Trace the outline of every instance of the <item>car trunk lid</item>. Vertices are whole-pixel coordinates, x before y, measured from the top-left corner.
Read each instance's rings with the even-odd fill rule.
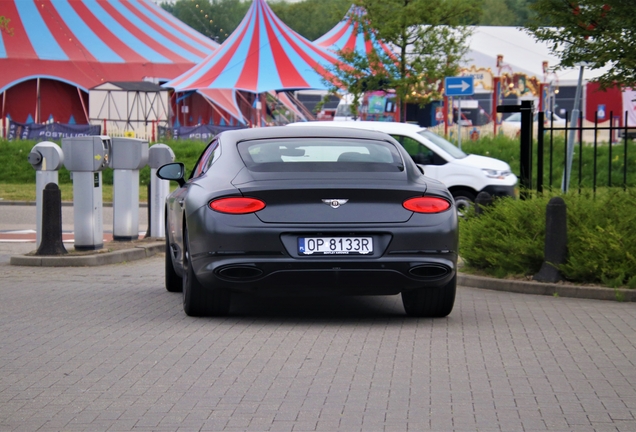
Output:
[[[406,222],[413,214],[401,205],[406,199],[424,194],[426,186],[422,184],[413,185],[409,188],[404,188],[404,181],[399,182],[395,181],[347,180],[346,187],[336,180],[325,180],[321,182],[292,179],[283,181],[254,181],[237,186],[243,195],[261,199],[266,203],[266,207],[255,214],[264,222],[269,223],[337,224],[356,223],[397,223]]]

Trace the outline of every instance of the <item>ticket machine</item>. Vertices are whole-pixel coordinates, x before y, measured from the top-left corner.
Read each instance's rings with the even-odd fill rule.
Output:
[[[148,158],[148,141],[132,138],[111,138],[112,152],[110,167],[114,170],[113,177],[113,238],[117,241],[130,241],[138,239],[139,227],[139,170],[147,164]]]
[[[151,196],[149,197],[150,205],[150,237],[165,237],[165,216],[164,212],[165,206],[165,201],[169,193],[170,181],[159,179],[156,175],[157,169],[166,164],[174,161],[175,157],[174,153],[170,147],[164,144],[156,144],[150,147],[149,152],[148,164],[151,169],[150,173],[151,183],[150,182]]]
[[[95,250],[103,248],[103,208],[102,185],[102,170],[108,167],[111,156],[111,139],[107,136],[82,136],[65,138],[62,141],[62,148],[64,156],[64,165],[71,173],[73,181],[74,207],[74,245],[76,250]]]

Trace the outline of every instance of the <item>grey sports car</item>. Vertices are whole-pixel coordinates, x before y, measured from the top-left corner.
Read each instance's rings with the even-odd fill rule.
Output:
[[[182,291],[184,311],[191,316],[217,316],[229,313],[232,292],[310,295],[322,293],[356,295],[401,295],[406,313],[413,316],[444,317],[451,312],[455,300],[458,244],[457,214],[452,196],[443,184],[426,177],[397,141],[384,133],[350,129],[276,127],[227,131],[214,138],[201,155],[188,180],[184,179],[185,167],[180,162],[163,165],[156,173],[159,178],[177,181],[180,186],[168,198],[166,204],[166,245],[165,282],[168,292]]]

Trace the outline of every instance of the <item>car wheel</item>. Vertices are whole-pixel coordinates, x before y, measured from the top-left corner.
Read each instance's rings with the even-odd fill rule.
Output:
[[[165,287],[167,291],[172,292],[181,292],[183,288],[183,282],[182,278],[178,275],[174,269],[171,247],[169,242],[168,231],[166,231],[165,263]]]
[[[466,213],[474,204],[475,199],[475,195],[468,191],[461,190],[452,193],[455,203],[457,209],[458,215],[462,216],[466,214]]]
[[[423,288],[406,291],[403,291],[401,295],[405,311],[409,316],[418,317],[440,318],[449,315],[453,308],[456,294],[456,274],[450,282],[443,286],[436,288]]]
[[[225,316],[229,311],[231,298],[229,291],[213,286],[203,286],[198,280],[192,267],[189,250],[189,243],[187,230],[184,230],[184,259],[183,294],[183,306],[185,313],[189,316]]]

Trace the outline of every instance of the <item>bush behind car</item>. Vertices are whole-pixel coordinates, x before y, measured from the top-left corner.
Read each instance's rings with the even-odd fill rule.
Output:
[[[633,191],[613,190],[604,189],[597,192],[596,196],[587,192],[562,195],[567,207],[568,261],[559,268],[566,279],[573,282],[602,284],[612,287],[625,286],[636,289],[636,231],[633,227],[633,216],[636,212],[636,195]],[[519,276],[530,276],[538,272],[543,261],[545,234],[545,212],[549,199],[556,194],[546,194],[527,200],[499,199],[480,216],[471,213],[460,221],[460,255],[465,262],[468,270],[477,270],[496,277]]]
[[[626,285],[636,289],[636,231],[630,223],[636,211],[636,200],[633,192],[611,191],[598,191],[596,199],[588,193],[580,195],[572,194],[565,197],[568,208],[568,231],[569,260],[561,269],[568,279],[578,282],[604,283],[610,286]],[[515,200],[501,200],[481,218],[468,217],[460,221],[460,254],[470,268],[498,277],[513,275],[529,275],[538,272],[542,262],[545,230],[545,208],[550,197],[546,194],[527,201]],[[0,184],[35,184],[35,172],[27,161],[27,156],[36,141],[9,141],[0,139],[0,158],[3,162],[3,168],[0,172]],[[515,173],[519,171],[519,140],[499,136],[463,143],[463,149],[470,153],[491,156],[508,162]],[[175,152],[176,160],[184,162],[187,170],[191,169],[206,143],[198,141],[165,141]],[[600,148],[598,167],[607,167],[609,161],[606,146]],[[149,184],[150,169],[146,167],[139,172],[141,185]],[[71,184],[69,172],[63,168],[59,176],[61,184]],[[112,184],[112,169],[103,172],[104,185]],[[585,175],[588,179],[592,164],[584,164]],[[628,184],[632,184],[635,170],[628,171]],[[616,145],[613,152],[614,156],[624,154]],[[560,151],[555,151],[555,158],[562,158]],[[584,152],[590,152],[591,148],[584,148]]]
[[[27,156],[37,142],[30,140],[22,140],[8,141],[0,138],[0,158],[3,166],[0,172],[0,183],[11,184],[35,184],[35,171],[27,160]],[[175,154],[175,160],[185,163],[187,170],[190,170],[195,163],[198,157],[208,142],[181,140],[171,140],[162,142],[171,147]],[[62,167],[59,172],[59,184],[71,184],[69,171]],[[113,169],[107,169],[102,172],[102,180],[104,185],[112,185],[113,177]],[[140,172],[140,185],[146,185],[149,183],[150,175],[150,168],[146,166]],[[54,141],[57,145],[61,146],[61,141]]]

